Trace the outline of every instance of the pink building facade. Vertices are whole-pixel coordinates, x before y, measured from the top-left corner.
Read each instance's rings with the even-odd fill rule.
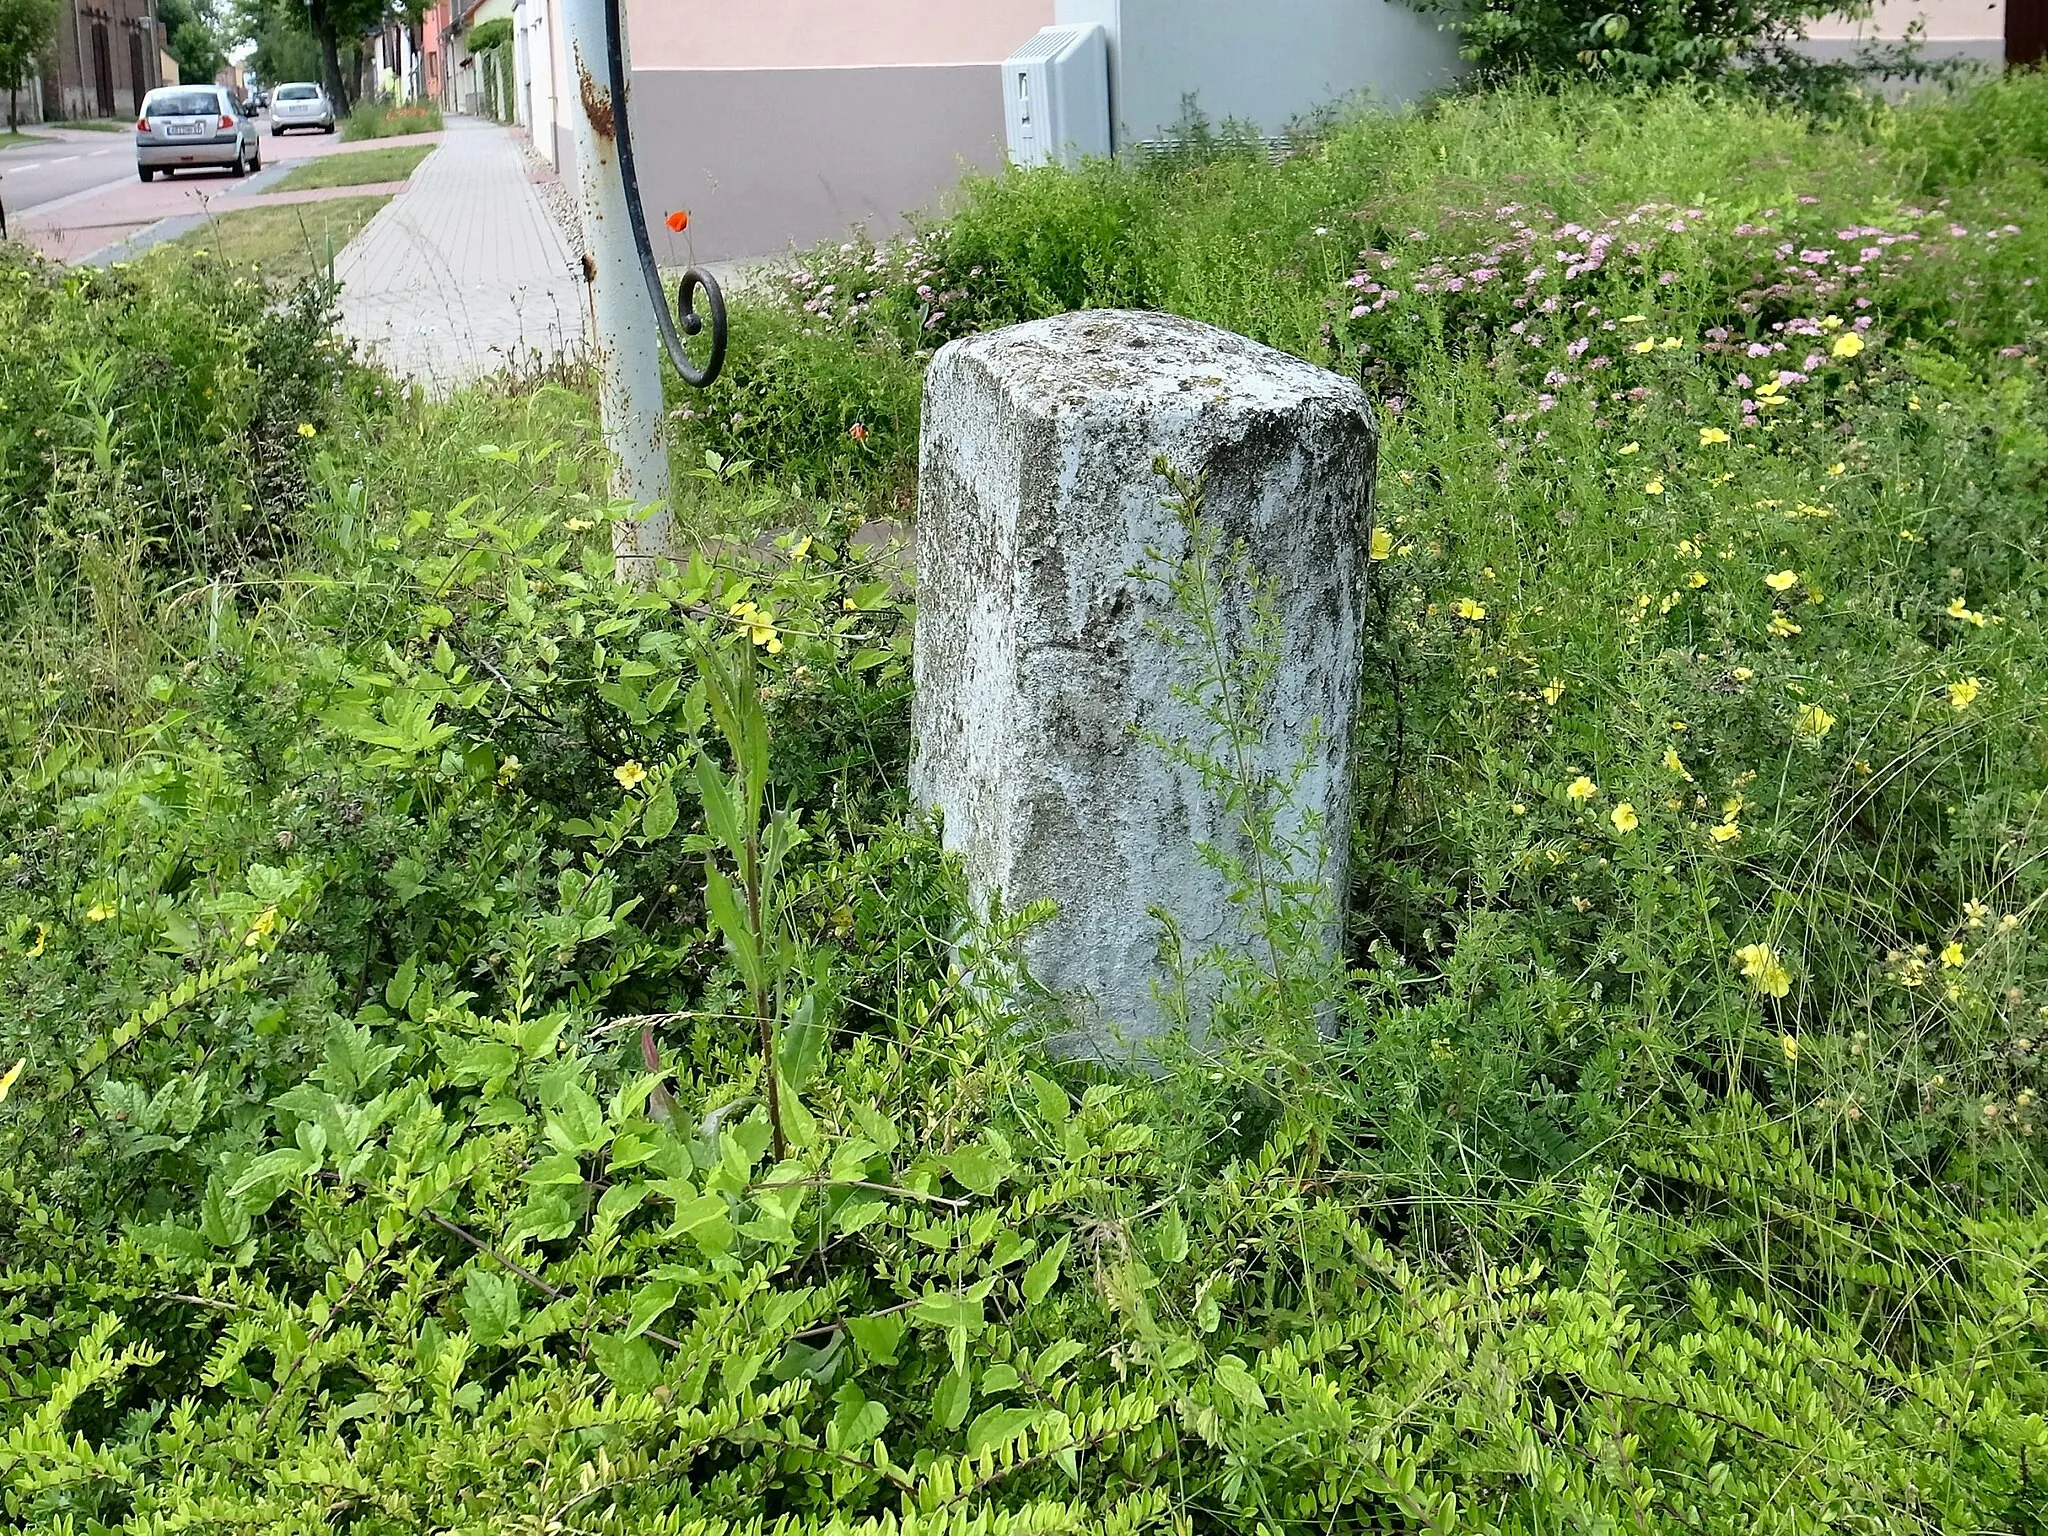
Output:
[[[678,207],[691,211],[691,235],[671,256],[707,260],[770,255],[866,226],[879,234],[899,227],[903,212],[932,205],[970,167],[997,168],[1005,151],[999,64],[1012,50],[1053,19],[1053,0],[696,0],[629,0],[633,130],[652,224]],[[566,111],[575,101],[557,28],[551,48],[535,29],[530,54],[552,66],[555,88],[536,92],[532,127],[554,139],[556,163],[566,169],[573,154]],[[543,15],[551,0],[521,0],[521,10]]]
[[[969,168],[995,170],[1005,160],[1002,61],[1044,25],[1144,9],[1166,17],[1169,49],[1177,25],[1164,0],[680,0],[626,0],[633,73],[632,120],[651,226],[671,263],[771,256],[865,228],[878,236],[900,229],[905,211],[933,208]],[[2008,0],[1880,0],[1870,19],[1817,26],[1810,47],[1821,56],[1848,56],[1867,38],[1899,38],[1920,21],[1928,52],[1996,67],[2008,55]],[[573,157],[570,114],[578,100],[559,22],[560,0],[510,0],[519,42],[519,118],[565,172]],[[1245,71],[1211,59],[1201,65],[1222,98]],[[1243,0],[1263,23],[1292,6],[1307,12],[1313,0]],[[1392,0],[1389,33],[1423,26],[1423,17]],[[676,208],[691,213],[688,237],[670,237],[661,222]],[[1188,32],[1200,11],[1213,20],[1224,0],[1189,0]],[[1431,83],[1406,65],[1416,84],[1376,96],[1393,104]],[[2021,13],[2048,0],[2010,0]],[[1153,86],[1189,90],[1176,77]],[[1433,44],[1451,61],[1447,38]]]

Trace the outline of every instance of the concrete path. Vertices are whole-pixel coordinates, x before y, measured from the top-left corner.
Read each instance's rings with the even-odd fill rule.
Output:
[[[342,329],[394,371],[441,393],[501,369],[532,370],[579,350],[585,334],[586,290],[568,247],[530,178],[515,131],[475,119],[450,117],[442,147],[416,170],[406,191],[391,202],[338,257],[335,271],[342,284]]]

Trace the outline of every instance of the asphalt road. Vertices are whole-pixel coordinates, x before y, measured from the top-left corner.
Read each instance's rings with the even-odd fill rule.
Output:
[[[132,134],[35,129],[39,142],[0,151],[0,199],[4,199],[10,219],[24,216],[41,206],[136,176]]]

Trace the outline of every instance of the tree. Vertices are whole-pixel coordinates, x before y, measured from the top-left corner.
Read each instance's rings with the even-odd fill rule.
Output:
[[[256,47],[255,63],[259,73],[271,83],[318,77],[338,112],[346,112],[354,100],[342,63],[342,51],[365,32],[379,25],[390,11],[389,0],[239,0],[232,27]]]
[[[178,65],[181,79],[188,82],[212,81],[226,62],[220,35],[210,8],[191,0],[158,0],[159,21],[167,39],[168,50]]]
[[[257,77],[268,85],[320,78],[322,66],[319,46],[308,28],[305,0],[236,0],[224,25],[227,35],[247,42],[253,49],[250,62]]]
[[[0,0],[0,82],[8,91],[8,128],[12,133],[18,125],[18,93],[31,79],[41,54],[53,37],[59,11],[59,0]]]

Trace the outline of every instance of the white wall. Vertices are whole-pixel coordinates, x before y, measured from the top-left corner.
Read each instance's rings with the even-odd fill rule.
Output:
[[[560,120],[561,43],[558,0],[516,0],[513,8],[519,77],[520,113],[534,145],[553,162],[558,158],[557,126],[566,127]],[[566,168],[557,162],[557,171]]]
[[[1926,23],[1925,36],[1929,43],[1999,41],[2002,45],[2005,32],[2006,0],[1880,0],[1869,18],[1829,17],[1810,28],[1808,36],[1816,41],[1902,39],[1913,21],[1920,19]]]

